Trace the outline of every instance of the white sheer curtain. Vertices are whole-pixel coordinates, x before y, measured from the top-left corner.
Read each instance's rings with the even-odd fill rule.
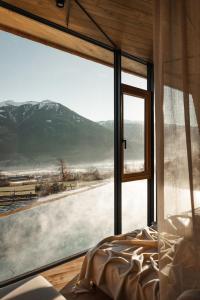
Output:
[[[200,0],[154,0],[154,53],[155,75],[156,129],[157,157],[157,184],[159,243],[160,294],[160,298],[166,300],[176,299],[185,291],[191,289],[200,289]]]

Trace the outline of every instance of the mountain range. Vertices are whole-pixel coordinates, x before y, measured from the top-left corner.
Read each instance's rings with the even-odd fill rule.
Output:
[[[0,167],[5,166],[21,165],[54,164],[60,157],[70,163],[79,163],[100,161],[107,160],[113,160],[113,121],[94,122],[80,115],[61,104],[49,100],[45,100],[41,102],[30,101],[26,102],[20,102],[8,101],[0,102]],[[142,145],[139,141],[141,141],[142,129],[141,123],[127,123],[127,137],[130,136],[130,150],[132,149],[138,157],[141,157]],[[133,139],[133,129],[135,133]]]

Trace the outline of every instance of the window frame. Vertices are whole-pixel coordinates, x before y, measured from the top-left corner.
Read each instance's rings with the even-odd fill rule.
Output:
[[[121,84],[121,130],[122,134],[121,147],[120,151],[121,153],[121,176],[122,182],[126,182],[145,179],[151,179],[151,92],[149,91],[134,87],[129,85],[123,84]],[[144,127],[145,131],[144,146],[144,171],[125,174],[124,171],[124,99],[123,95],[126,95],[143,99],[144,101]]]

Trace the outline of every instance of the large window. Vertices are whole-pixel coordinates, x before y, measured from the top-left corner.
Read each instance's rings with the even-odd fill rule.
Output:
[[[112,235],[114,231],[113,224],[114,199],[113,190],[113,69],[7,33],[0,32],[1,43],[0,56],[1,71],[0,76],[1,87],[0,94],[0,239],[0,282],[89,248],[108,235]]]
[[[1,44],[0,55],[1,68],[0,77],[1,86],[0,95],[0,239],[0,282],[4,281],[88,249],[104,238],[114,233],[114,181],[113,177],[114,163],[114,94],[113,69],[91,61],[0,31]],[[147,181],[150,169],[149,160],[149,95],[146,91],[146,79],[122,71],[122,125],[123,137],[122,150],[123,156],[122,197],[122,225],[123,233],[147,225]],[[145,74],[147,66],[140,66],[137,62],[137,69]],[[130,67],[127,58],[124,66]],[[132,60],[132,68],[136,67]]]

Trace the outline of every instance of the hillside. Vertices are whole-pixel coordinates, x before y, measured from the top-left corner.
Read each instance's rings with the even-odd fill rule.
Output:
[[[10,101],[0,102],[0,168],[8,167],[29,166],[39,166],[56,164],[58,159],[63,158],[68,164],[88,163],[101,162],[105,160],[113,161],[114,142],[113,121],[94,122],[85,118],[61,104],[47,100],[40,102],[31,101],[27,102],[18,102]],[[125,134],[127,141],[126,159],[140,159],[144,156],[143,141],[143,128],[142,123],[125,121]]]
[[[70,163],[101,161],[107,159],[113,158],[113,133],[99,124],[89,120],[79,115],[61,104],[47,100],[40,102],[34,102],[16,103],[12,101],[0,102],[0,162],[1,166],[36,164],[53,164],[59,158],[65,159]]]

